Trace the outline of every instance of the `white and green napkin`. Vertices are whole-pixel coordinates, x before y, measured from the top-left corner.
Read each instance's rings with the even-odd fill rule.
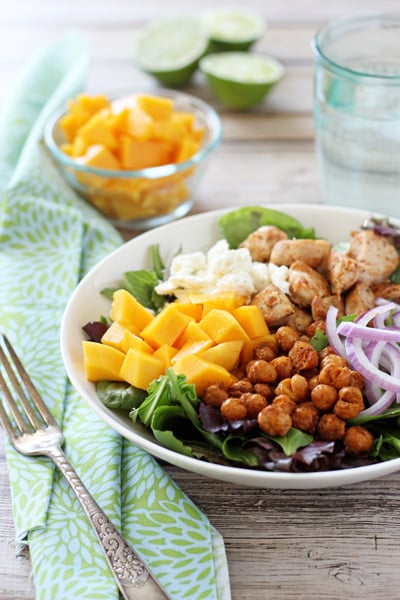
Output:
[[[230,600],[230,587],[223,540],[208,520],[150,456],[121,438],[89,409],[67,381],[59,350],[59,327],[64,307],[80,278],[105,255],[123,242],[110,224],[72,192],[60,177],[42,144],[43,127],[51,113],[83,87],[89,65],[89,48],[78,34],[69,34],[31,59],[10,93],[0,115],[0,329],[5,332],[20,355],[43,397],[62,426],[66,440],[66,454],[97,501],[147,562],[174,600]],[[17,540],[29,544],[37,600],[112,600],[118,598],[118,592],[96,538],[71,490],[59,473],[47,459],[22,457],[7,444],[6,449]]]

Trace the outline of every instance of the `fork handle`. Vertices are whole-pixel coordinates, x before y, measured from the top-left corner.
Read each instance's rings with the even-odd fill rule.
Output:
[[[46,455],[53,460],[73,490],[92,526],[102,547],[121,594],[125,600],[171,600],[170,596],[162,589],[149,570],[92,497],[61,449],[57,448],[46,449]]]

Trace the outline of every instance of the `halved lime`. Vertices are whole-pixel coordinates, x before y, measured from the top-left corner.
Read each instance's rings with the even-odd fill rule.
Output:
[[[207,51],[208,43],[208,38],[203,27],[198,19],[182,16],[173,16],[152,22],[138,33],[135,42],[135,59],[139,67],[156,78],[164,85],[177,86],[183,85],[188,82],[197,68],[199,60]]]
[[[223,7],[205,12],[202,16],[202,21],[210,39],[210,50],[215,52],[220,51],[248,50],[257,40],[261,38],[265,30],[265,22],[261,15],[248,9]]]
[[[216,97],[226,106],[237,109],[248,109],[261,102],[278,81],[284,76],[284,66],[273,58],[257,54],[245,52],[221,52],[208,55],[201,59],[199,65]]]

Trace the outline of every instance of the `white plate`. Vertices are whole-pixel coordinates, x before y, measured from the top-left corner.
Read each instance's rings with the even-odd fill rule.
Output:
[[[212,464],[182,455],[160,446],[140,424],[133,424],[127,416],[114,412],[103,405],[96,395],[94,385],[86,380],[84,372],[81,345],[84,335],[81,328],[85,324],[109,313],[110,304],[100,293],[100,289],[117,285],[123,272],[134,269],[151,267],[148,261],[148,248],[158,242],[164,259],[181,247],[185,253],[210,247],[220,237],[217,220],[226,210],[219,210],[186,218],[144,233],[128,242],[105,258],[79,284],[69,301],[64,314],[61,330],[61,350],[66,369],[72,383],[92,409],[113,428],[130,441],[157,457],[182,468],[210,477],[242,485],[266,488],[301,489],[339,486],[376,478],[397,471],[400,467],[400,458],[377,464],[336,471],[308,473],[293,473],[269,472]],[[298,218],[304,226],[313,226],[318,236],[325,237],[335,243],[349,238],[350,230],[358,228],[371,213],[337,207],[314,205],[286,205],[269,206]]]

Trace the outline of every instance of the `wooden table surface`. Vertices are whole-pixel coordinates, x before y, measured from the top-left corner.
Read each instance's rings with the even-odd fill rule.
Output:
[[[168,465],[166,469],[224,536],[229,564],[233,600],[343,600],[351,598],[398,600],[400,585],[400,475],[391,475],[378,480],[336,489],[301,491],[253,489],[207,479]],[[376,12],[377,0],[338,0],[331,2],[316,0],[246,0],[245,5],[260,10],[268,24],[267,32],[256,48],[282,61],[287,71],[285,78],[262,105],[250,112],[240,113],[223,109],[213,98],[199,75],[187,89],[210,102],[219,111],[223,125],[223,139],[197,192],[194,212],[250,203],[321,202],[313,141],[312,101],[313,65],[310,42],[315,31],[328,20],[352,14]],[[89,41],[94,52],[88,85],[92,91],[120,89],[155,90],[154,81],[138,71],[132,61],[132,33],[141,25],[160,14],[197,13],[203,9],[224,3],[201,0],[2,0],[0,23],[0,104],[26,57],[42,45],[59,38],[67,29],[78,29]],[[28,552],[16,556],[8,479],[2,439],[0,445],[0,600],[31,600],[35,597]],[[381,0],[378,7],[381,11],[396,12],[399,0]]]

